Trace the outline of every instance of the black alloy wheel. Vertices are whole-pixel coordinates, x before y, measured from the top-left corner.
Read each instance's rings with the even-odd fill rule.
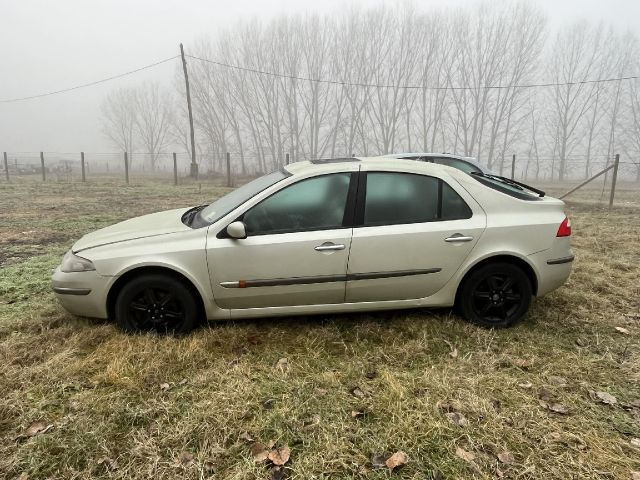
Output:
[[[515,265],[503,262],[488,264],[473,272],[464,282],[459,299],[462,314],[468,320],[486,327],[504,328],[515,324],[525,316],[531,303],[532,293],[531,283],[523,270]]]
[[[126,331],[131,332],[154,331],[160,333],[185,333],[191,330],[196,326],[199,315],[198,303],[189,289],[179,280],[168,275],[156,274],[148,274],[135,277],[122,288],[116,300],[116,322]]]

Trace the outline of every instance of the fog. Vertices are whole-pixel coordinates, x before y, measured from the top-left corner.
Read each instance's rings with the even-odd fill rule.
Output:
[[[210,54],[218,61],[243,64],[240,58],[221,58],[219,48],[206,49],[205,45],[225,36],[232,40],[234,33],[230,26],[258,19],[265,24],[280,17],[311,13],[339,16],[352,9],[362,12],[385,5],[403,8],[405,2],[360,1],[347,3],[337,0],[254,1],[242,0],[231,2],[193,1],[92,1],[68,0],[59,2],[39,1],[3,2],[0,35],[0,101],[45,93],[84,84],[123,73],[178,54],[178,45],[182,41],[188,54]],[[124,78],[69,92],[28,100],[0,104],[0,151],[18,152],[77,152],[81,150],[96,152],[114,152],[122,150],[104,134],[104,103],[107,96],[117,90],[153,84],[161,88],[160,94],[171,92],[180,97],[180,62],[175,60]],[[621,36],[625,31],[640,34],[640,2],[628,1],[569,0],[561,1],[542,0],[528,3],[546,16],[540,56],[532,61],[532,71],[526,81],[554,81],[546,76],[550,59],[548,52],[556,34],[580,19],[585,19],[594,28],[600,21]],[[418,12],[427,13],[439,10],[473,12],[479,2],[424,0],[412,4]],[[209,145],[200,152],[213,158],[217,149],[237,150],[239,146],[222,131],[223,142],[216,145],[215,132],[207,136],[200,127],[197,141]],[[483,144],[476,147],[444,141],[431,146],[482,157],[499,155]],[[383,150],[421,146],[420,131],[415,131],[413,142],[399,134],[393,145],[384,141],[366,153],[387,153]],[[504,143],[520,152],[531,148],[528,131]],[[298,156],[307,155],[347,154],[347,151],[301,147]],[[207,74],[202,64],[189,60],[196,82],[198,73]],[[270,155],[274,158],[291,149],[284,140]],[[215,90],[234,78],[229,77],[206,86]],[[367,138],[352,145],[358,154],[363,153]],[[636,151],[633,140],[628,139],[623,146],[629,154]],[[202,105],[194,106],[200,125],[204,122]],[[613,115],[613,109],[604,104],[601,116]],[[287,74],[281,64],[273,63],[271,70]],[[485,2],[503,8],[516,2]],[[268,167],[264,152],[252,152]],[[616,77],[618,72],[603,71],[604,77]],[[170,148],[185,151],[175,140]],[[577,142],[583,146],[586,136],[582,134]],[[622,96],[618,101],[624,106],[629,102]],[[589,78],[600,76],[594,69]],[[624,125],[619,135],[630,130]],[[604,126],[601,142],[606,143]]]

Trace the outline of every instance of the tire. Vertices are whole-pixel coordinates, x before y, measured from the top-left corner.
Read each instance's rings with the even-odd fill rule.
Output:
[[[504,328],[512,326],[524,318],[529,308],[532,298],[532,288],[530,280],[524,271],[516,265],[503,262],[498,262],[485,265],[472,272],[463,282],[458,300],[460,311],[465,319],[481,326],[492,328]]]
[[[190,289],[181,281],[168,275],[158,274],[143,274],[132,279],[123,286],[117,297],[115,307],[116,322],[125,332],[136,332],[153,331],[163,334],[183,334],[192,330],[198,323],[200,315],[199,304]]]

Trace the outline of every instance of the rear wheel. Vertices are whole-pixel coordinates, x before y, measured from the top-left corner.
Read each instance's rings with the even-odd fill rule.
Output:
[[[177,279],[167,275],[157,274],[149,274],[136,277],[126,283],[118,295],[115,306],[116,320],[119,326],[124,330],[128,332],[155,331],[161,333],[185,333],[191,330],[196,326],[199,316],[198,304],[194,296],[184,283]]]
[[[482,326],[500,328],[508,327],[518,322],[526,315],[532,299],[532,288],[529,279],[524,271],[516,265],[501,262],[484,265],[470,274],[463,284],[459,299],[459,305],[461,313],[466,319]]]

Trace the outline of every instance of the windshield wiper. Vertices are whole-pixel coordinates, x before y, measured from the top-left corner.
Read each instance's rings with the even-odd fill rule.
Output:
[[[506,177],[501,176],[497,175],[484,173],[480,172],[471,172],[471,174],[488,178],[493,179],[512,186],[522,190],[526,189],[539,195],[539,197],[543,197],[547,194],[543,191],[525,184]]]

